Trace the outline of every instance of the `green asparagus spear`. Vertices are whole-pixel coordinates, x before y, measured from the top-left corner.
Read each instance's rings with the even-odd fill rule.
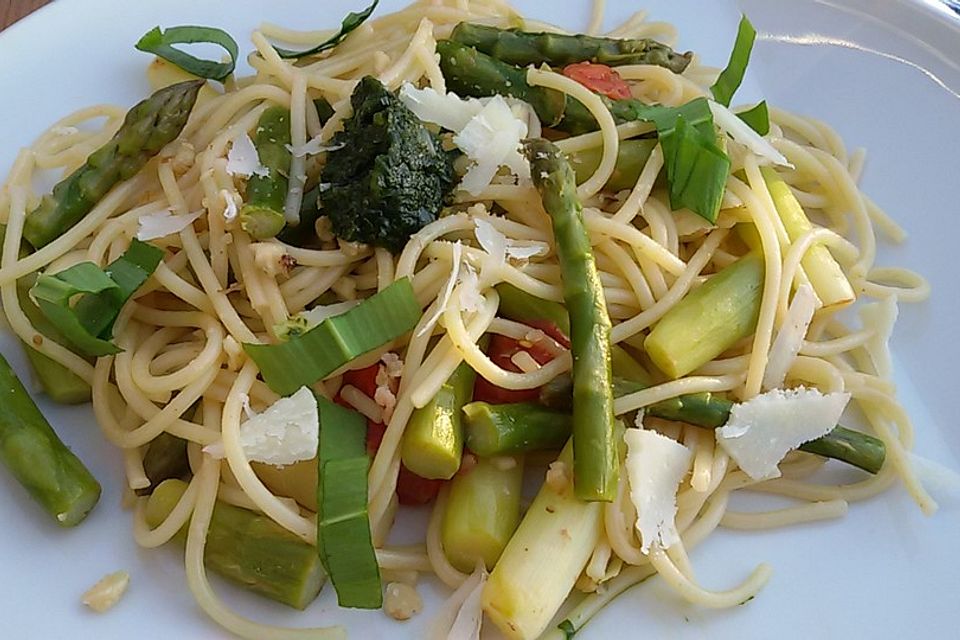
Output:
[[[563,120],[567,101],[565,95],[559,92],[529,85],[526,79],[527,70],[502,62],[475,49],[450,40],[439,40],[437,46],[441,68],[449,90],[462,96],[486,97],[500,94],[522,100],[531,105],[545,126],[555,127]]]
[[[290,110],[283,107],[273,107],[262,113],[254,135],[253,141],[258,153],[260,163],[268,170],[267,175],[252,175],[247,184],[245,197],[246,201],[240,212],[240,226],[255,239],[262,240],[276,236],[285,225],[284,209],[288,188],[288,179],[291,162]]]
[[[437,42],[437,51],[440,56],[440,65],[449,90],[462,96],[483,97],[498,95],[513,97],[529,103],[534,109],[544,126],[558,129],[574,135],[597,130],[599,126],[594,117],[582,103],[554,90],[530,85],[526,79],[526,69],[509,64],[472,48],[450,40],[442,40]],[[612,100],[604,96],[598,96],[607,107],[618,124],[637,120],[654,121],[661,107],[653,107],[635,99]],[[700,125],[699,120],[687,124]]]
[[[651,138],[620,140],[616,163],[613,173],[605,185],[604,190],[617,191],[633,188],[657,143],[657,139]],[[602,158],[602,149],[594,147],[576,152],[570,155],[569,159],[575,171],[578,183],[582,183],[594,174]]]
[[[520,520],[520,502],[523,474],[523,459],[506,457],[495,459],[478,459],[475,465],[455,475],[451,483],[449,496],[441,525],[441,541],[446,556],[453,566],[464,572],[471,573],[476,567],[478,559],[482,560],[489,571],[493,568],[513,534]]]
[[[516,454],[539,450],[558,449],[569,439],[572,424],[569,412],[559,412],[534,403],[510,403],[493,405],[483,402],[472,402],[463,407],[466,442],[469,449],[479,456],[486,457]]]
[[[502,29],[491,26],[462,22],[453,30],[450,39],[478,50],[508,64],[522,66],[547,64],[553,66],[562,66],[585,61],[613,66],[633,64],[658,65],[679,74],[684,71],[692,59],[692,52],[679,54],[668,46],[651,39],[618,39],[578,35],[527,32],[519,29]]]
[[[99,499],[101,487],[85,466],[61,441],[24,388],[6,360],[0,354],[0,459],[10,472],[43,508],[63,527],[74,526],[83,520]]]
[[[802,444],[799,449],[806,452],[841,461],[873,474],[879,471],[885,461],[885,446],[882,440],[864,433],[837,425],[832,431],[818,439]],[[721,395],[709,392],[690,393],[653,404],[645,408],[647,414],[659,418],[681,422],[708,429],[714,429],[726,424],[732,407],[734,403]],[[568,376],[560,376],[541,389],[540,401],[555,411],[569,412],[572,404],[572,383]],[[614,396],[618,397],[644,389],[649,385],[616,377],[613,382]],[[488,425],[500,429],[503,421],[497,414],[499,407],[492,407]],[[489,442],[505,437],[499,432],[484,434]],[[486,455],[498,455],[497,448],[490,447]],[[471,432],[468,421],[468,445]],[[517,453],[533,449],[518,449]],[[519,405],[514,411],[521,412]]]
[[[259,594],[297,609],[303,609],[316,598],[326,578],[316,549],[287,531],[265,516],[218,501],[213,512],[204,552],[205,563],[213,571]],[[187,484],[179,480],[167,480],[158,485],[147,502],[146,519],[150,526],[156,527],[169,515],[187,488]],[[186,538],[186,526],[175,537],[183,543]]]
[[[165,146],[179,135],[186,123],[204,81],[198,80],[179,83],[159,90],[127,112],[123,125],[108,143],[93,153],[82,166],[54,187],[52,194],[44,196],[39,206],[25,217],[23,235],[34,248],[41,248],[77,224],[107,193],[116,184],[132,177]]]
[[[551,217],[560,265],[564,299],[569,315],[574,388],[573,431],[575,492],[578,497],[585,500],[611,501],[616,493],[619,459],[614,433],[614,425],[610,344],[611,323],[607,313],[603,290],[595,264],[577,193],[574,172],[558,148],[545,139],[533,139],[525,142],[525,152],[531,164],[531,173],[542,200],[544,208]]]
[[[460,467],[464,438],[460,410],[471,397],[476,373],[468,364],[462,362],[429,403],[413,413],[404,432],[401,453],[403,464],[420,477],[431,479],[450,479]]]
[[[671,378],[679,378],[702,366],[754,332],[759,314],[764,274],[763,259],[757,254],[751,253],[723,269],[698,288],[690,292],[661,318],[644,341],[645,350],[655,365]]]

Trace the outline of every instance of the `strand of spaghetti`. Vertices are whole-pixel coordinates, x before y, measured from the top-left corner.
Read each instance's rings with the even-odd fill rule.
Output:
[[[689,291],[695,279],[710,260],[711,256],[728,233],[727,229],[717,229],[710,234],[697,250],[686,265],[684,270],[675,281],[666,295],[659,299],[656,304],[646,309],[636,316],[614,326],[611,331],[611,342],[616,343],[624,341],[646,329],[658,320]]]
[[[776,510],[761,512],[742,512],[726,511],[721,521],[721,526],[732,529],[743,530],[765,530],[806,523],[840,518],[845,516],[848,511],[848,503],[841,499],[817,502]]]
[[[604,140],[602,131],[595,131],[574,136],[554,142],[564,154],[569,155],[577,152],[600,147]],[[655,125],[642,121],[631,121],[616,126],[617,135],[620,140],[632,138],[655,131]]]
[[[117,431],[110,427],[114,425],[104,425],[104,432],[108,439],[120,448],[138,447],[145,445],[166,429],[172,432],[171,426],[200,398],[217,375],[219,367],[211,367],[203,371],[202,375],[193,382],[182,389],[161,409],[152,402],[133,384],[130,368],[131,357],[129,351],[124,351],[113,358],[116,371],[117,386],[126,401],[145,421],[142,425],[131,431]],[[118,341],[120,347],[128,350],[134,347],[125,332]],[[96,390],[94,390],[94,401],[96,404]]]
[[[40,269],[48,263],[71,250],[90,234],[108,218],[113,215],[124,202],[133,195],[144,192],[147,182],[143,172],[113,188],[81,221],[44,247],[18,261],[15,254],[12,259],[5,260],[0,272],[0,285],[14,282],[18,278]],[[8,218],[8,225],[14,221]],[[19,223],[22,232],[22,219]]]
[[[210,300],[218,316],[231,335],[240,342],[260,342],[243,322],[222,288],[200,244],[196,234],[192,226],[188,226],[180,232],[181,241],[185,252],[196,276]]]
[[[707,363],[694,371],[695,375],[709,375],[707,376],[725,375],[735,373],[745,373],[749,362],[750,354],[744,354],[715,360]]]
[[[243,400],[248,394],[257,375],[256,365],[251,361],[247,361],[237,376],[224,404],[221,430],[225,453],[229,468],[244,491],[253,501],[261,511],[281,526],[310,544],[316,544],[316,524],[313,520],[302,517],[299,513],[277,499],[264,485],[254,472],[243,450],[239,437]]]
[[[247,619],[228,609],[213,591],[206,576],[204,561],[204,550],[216,499],[221,463],[205,455],[195,482],[198,486],[196,502],[191,519],[187,537],[185,557],[186,572],[188,585],[199,605],[211,618],[230,632],[248,640],[346,640],[346,633],[341,627],[294,629],[263,625]]]
[[[406,78],[406,74],[417,57],[418,50],[427,50],[431,56],[435,51],[436,43],[433,37],[434,26],[430,19],[422,17],[406,49],[400,56],[396,58],[392,65],[380,75],[379,79],[384,85],[392,90],[398,88]]]
[[[280,290],[274,278],[268,277],[257,266],[250,245],[250,236],[242,231],[233,234],[234,239],[232,247],[236,251],[245,290],[254,309],[262,320],[264,325],[271,328],[284,322],[289,315],[287,308]]]
[[[28,348],[32,348],[65,366],[72,372],[84,379],[88,380],[92,378],[93,369],[88,362],[54,341],[46,338],[35,330],[21,308],[16,288],[16,279],[0,284],[0,298],[3,310],[10,328],[23,342]],[[11,215],[8,221],[3,243],[2,260],[4,267],[14,264],[17,259],[22,233],[25,210],[25,194],[21,188],[13,188],[11,192]]]
[[[143,497],[138,499],[135,508],[133,522],[133,533],[136,543],[143,548],[158,548],[173,538],[188,521],[196,503],[198,490],[197,476],[195,476],[190,482],[187,488],[178,500],[176,504],[161,524],[151,529],[146,520],[146,504],[149,498]]]
[[[631,223],[642,212],[643,208],[649,197],[655,182],[663,167],[664,160],[662,150],[658,144],[654,149],[641,172],[637,181],[628,197],[613,216],[613,220],[618,223],[625,224]]]
[[[201,352],[205,343],[194,341],[190,342],[181,342],[174,345],[168,344],[164,346],[164,350],[160,353],[150,362],[149,367],[152,374],[165,374],[178,370],[189,363]]]
[[[287,302],[287,306],[290,311],[295,313],[301,311],[310,303],[316,300],[342,279],[349,270],[349,266],[341,266],[323,270],[319,275],[315,272],[304,272],[303,279],[308,281],[307,285],[298,289],[294,287],[302,281],[292,278],[280,286],[281,294]]]
[[[424,547],[416,546],[412,547],[384,547],[375,549],[378,564],[382,570],[409,571],[432,571],[432,566]]]
[[[854,245],[831,230],[826,228],[818,227],[806,232],[794,241],[789,247],[784,257],[778,296],[778,317],[785,317],[787,311],[789,294],[792,286],[802,284],[806,277],[799,278],[803,271],[801,263],[806,254],[815,245],[825,245],[833,249],[833,253],[839,255],[841,259],[848,263],[856,262],[859,252]]]
[[[608,239],[597,245],[597,251],[607,256],[618,268],[633,291],[637,301],[642,309],[650,308],[656,304],[655,300],[648,284],[640,269],[631,257],[616,241]]]
[[[145,473],[142,454],[139,448],[122,449],[123,462],[127,488],[132,491],[148,488],[151,484]]]
[[[251,36],[251,41],[257,53],[263,60],[270,73],[288,88],[292,88],[300,71],[288,62],[282,59],[263,34],[258,31],[254,31]],[[302,75],[306,81],[305,87],[317,89],[325,93],[332,93],[338,96],[347,96],[351,92],[353,82],[311,73]]]
[[[642,565],[650,563],[648,556],[641,551],[639,545],[634,543],[636,539],[634,525],[636,521],[636,513],[632,504],[627,496],[627,484],[626,475],[622,474],[618,482],[617,495],[614,501],[604,505],[604,529],[609,543],[614,553],[626,563],[632,565]]]
[[[861,194],[866,204],[868,213],[875,226],[881,230],[889,239],[895,243],[900,244],[906,240],[907,234],[905,230],[867,195]]]
[[[693,450],[694,454],[690,480],[690,486],[699,493],[706,493],[712,482],[712,471],[714,456],[714,440],[697,428],[684,427],[684,444]]]
[[[672,276],[679,277],[687,266],[678,257],[670,253],[667,248],[661,245],[632,225],[618,223],[603,215],[589,210],[584,210],[584,218],[587,229],[591,234],[602,234],[623,241],[647,257]]]
[[[787,379],[792,380],[801,380],[813,383],[819,389],[826,393],[843,392],[847,386],[843,376],[839,370],[829,362],[825,360],[808,356],[798,355],[789,369]]]
[[[892,467],[884,467],[878,474],[860,482],[841,485],[823,485],[804,482],[788,478],[778,478],[760,483],[749,487],[749,491],[773,494],[786,497],[810,501],[820,501],[843,500],[847,502],[860,501],[870,498],[884,491],[897,479]]]
[[[577,195],[583,200],[598,193],[608,181],[614,171],[619,147],[619,139],[614,121],[610,111],[597,95],[575,80],[554,72],[531,68],[527,72],[527,81],[532,86],[539,86],[558,91],[580,102],[590,113],[598,123],[602,139],[603,154],[595,172],[577,187]]]
[[[425,406],[435,395],[454,371],[465,358],[462,351],[457,345],[448,325],[447,332],[414,375],[410,383],[411,401],[416,409]],[[487,331],[497,311],[497,299],[494,294],[485,299],[484,306],[471,319],[468,328],[463,328],[467,343],[475,344],[482,334]]]
[[[750,187],[733,177],[728,180],[728,186],[743,200],[760,236],[764,262],[764,277],[760,309],[756,329],[753,336],[751,356],[744,390],[743,399],[747,400],[759,393],[774,329],[782,267],[780,245],[772,219],[776,214],[771,211],[772,204],[768,206],[758,199],[752,190],[757,186],[753,179],[762,181],[756,161],[752,156],[746,156],[745,161],[748,178],[753,175]]]
[[[179,276],[162,261],[153,274],[157,284],[161,288],[165,290],[186,302],[201,312],[208,315],[214,315],[215,311],[208,298],[201,290]]]
[[[901,433],[899,439],[889,428],[886,415],[878,411],[876,407],[866,406],[860,402],[861,408],[879,437],[886,446],[886,457],[885,464],[891,465],[897,472],[911,497],[925,515],[932,516],[939,508],[937,503],[929,494],[920,481],[907,455],[907,447],[912,446],[912,428],[909,434]],[[854,398],[859,401],[863,398],[862,391],[854,393]],[[910,444],[905,445],[901,440],[908,440]]]
[[[341,266],[351,264],[357,260],[372,255],[369,248],[361,248],[356,255],[347,254],[340,250],[317,250],[301,248],[285,244],[276,240],[269,241],[279,245],[283,248],[284,254],[291,256],[300,266],[321,267]]]
[[[862,330],[831,339],[819,341],[804,341],[798,354],[814,357],[823,357],[837,355],[845,353],[857,348],[861,347],[874,336],[874,332],[869,330]]]
[[[589,35],[596,35],[600,33],[603,25],[605,10],[605,0],[593,0],[591,10],[590,20],[586,28],[585,33]]]
[[[876,298],[884,298],[892,295],[901,301],[914,303],[924,301],[930,296],[931,288],[929,281],[919,274],[908,269],[885,267],[875,267],[868,272],[863,280],[858,281],[861,290],[865,295]],[[886,280],[892,284],[882,284],[874,280]]]
[[[844,235],[849,227],[849,221],[836,203],[843,199],[834,177],[818,158],[813,155],[810,149],[786,138],[773,138],[771,141],[775,148],[782,153],[795,168],[793,178],[789,181],[806,183],[815,182],[827,193],[826,201],[828,205],[822,209],[830,218],[829,226],[839,234]]]
[[[124,404],[124,400],[119,390],[109,382],[113,359],[112,356],[99,357],[94,368],[93,380],[91,384],[93,409],[99,426],[105,435],[109,431],[120,433],[125,433],[124,428],[116,417],[115,409]]]
[[[458,301],[463,290],[458,286],[452,297],[453,304],[446,306],[443,317],[447,335],[462,357],[478,374],[494,385],[507,389],[535,389],[550,381],[560,374],[569,370],[572,365],[572,358],[567,354],[559,356],[535,371],[527,373],[517,373],[505,370],[494,363],[477,345],[471,337],[463,323]],[[492,300],[491,306],[497,306],[499,299],[495,292],[491,292],[488,300]]]
[[[829,145],[828,141],[824,135],[825,129],[816,126],[811,118],[795,115],[777,107],[771,106],[769,110],[770,121],[777,124],[783,128],[791,129],[806,141],[809,145],[823,149],[827,149]]]
[[[449,563],[443,549],[440,534],[440,530],[443,516],[449,496],[449,486],[444,486],[438,496],[430,517],[426,537],[426,549],[433,573],[446,585],[452,589],[458,588],[469,576],[459,571]]]
[[[707,376],[690,376],[656,385],[639,391],[615,398],[614,403],[614,411],[617,416],[681,395],[693,393],[727,391],[735,388],[743,383],[743,374],[732,374],[724,376],[713,377]]]
[[[442,94],[446,93],[446,86],[445,81],[436,51],[436,43],[435,34],[431,36],[431,41],[428,46],[421,47],[415,53],[416,60],[421,66],[423,70],[423,74],[427,79],[431,88]]]
[[[208,368],[218,366],[221,355],[224,333],[221,325],[208,316],[197,314],[198,318],[190,326],[198,326],[204,333],[206,340],[202,351],[187,364],[175,372],[162,375],[153,375],[150,370],[150,365],[159,350],[169,342],[171,338],[182,333],[176,325],[167,325],[157,331],[138,346],[132,358],[130,372],[134,384],[147,394],[169,392],[186,387],[202,376]],[[159,312],[164,318],[180,314],[177,312]]]
[[[760,564],[741,585],[733,589],[719,592],[709,591],[688,579],[677,567],[665,552],[655,545],[650,551],[650,561],[664,581],[687,601],[702,606],[710,608],[725,608],[741,604],[756,596],[769,579],[772,573],[770,566],[765,563]]]

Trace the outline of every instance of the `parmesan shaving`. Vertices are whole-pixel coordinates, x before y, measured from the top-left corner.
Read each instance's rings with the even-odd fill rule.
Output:
[[[814,314],[819,304],[819,300],[811,285],[803,284],[797,290],[789,307],[783,323],[770,349],[769,356],[762,383],[762,388],[768,390],[782,385],[799,352]]]
[[[313,138],[303,145],[295,145],[289,144],[285,145],[287,149],[293,157],[303,158],[312,155],[317,155],[321,153],[339,150],[345,146],[343,143],[330,145],[325,145],[322,140],[321,135]]]
[[[254,175],[259,176],[269,176],[269,170],[260,163],[259,156],[255,146],[248,134],[245,132],[233,139],[227,158],[226,172],[232,176],[248,178]]]
[[[893,371],[892,358],[889,346],[889,341],[898,316],[898,308],[895,296],[889,296],[878,302],[867,304],[860,307],[859,312],[864,327],[873,331],[873,335],[866,344],[866,350],[872,362],[877,375],[886,379],[890,379]]]
[[[249,460],[277,466],[282,466],[313,458],[318,447],[319,417],[316,399],[310,389],[304,386],[291,396],[279,399],[262,413],[252,415],[240,426],[239,439],[245,455]],[[205,447],[202,451],[216,458],[225,458],[225,450],[222,440]]]
[[[446,601],[427,627],[426,640],[479,640],[482,620],[482,594],[488,575],[484,567],[480,565]]]
[[[224,219],[228,222],[231,222],[236,219],[239,213],[239,205],[238,207],[239,194],[233,193],[225,189],[221,189],[219,193],[225,204],[225,208],[223,214]]]
[[[416,336],[419,337],[430,332],[439,320],[443,313],[449,303],[454,288],[458,280],[463,251],[462,245],[459,241],[453,244],[452,257],[451,274],[440,297],[436,302],[436,307],[426,323],[417,331]]]
[[[652,430],[627,429],[623,437],[627,447],[626,466],[630,489],[630,497],[637,513],[636,528],[640,536],[642,553],[648,553],[651,546],[667,549],[681,540],[675,522],[677,510],[677,490],[691,463],[693,454],[689,448]]]
[[[136,236],[138,240],[145,241],[161,238],[178,233],[190,225],[204,214],[204,209],[186,214],[173,215],[169,209],[142,215],[138,219],[138,230]]]
[[[770,164],[793,168],[792,164],[767,140],[761,136],[735,114],[726,107],[711,100],[709,106],[714,118],[714,122],[720,130],[732,138],[734,142],[745,147],[758,157],[759,164],[763,165]]]
[[[788,390],[775,389],[759,395],[746,402],[733,405],[727,423],[716,431],[717,442],[750,478],[757,480],[780,477],[779,462],[790,452],[806,442],[823,436],[836,426],[850,398],[849,393],[832,393],[824,395],[816,389],[800,387]]]
[[[498,95],[480,100],[473,98],[463,99],[453,93],[440,93],[432,89],[417,89],[408,83],[401,88],[399,98],[421,120],[436,124],[455,133],[453,141],[473,162],[462,179],[460,187],[472,195],[477,195],[493,182],[501,166],[506,166],[520,183],[530,182],[529,165],[520,150],[521,141],[529,135],[532,108],[517,100],[509,101]]]

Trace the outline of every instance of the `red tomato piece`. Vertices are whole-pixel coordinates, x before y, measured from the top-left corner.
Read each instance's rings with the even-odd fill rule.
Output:
[[[509,371],[519,372],[520,370],[511,359],[519,351],[527,351],[541,366],[553,360],[553,354],[542,345],[535,343],[528,346],[522,345],[518,340],[494,333],[491,337],[487,352],[491,360],[500,367]],[[497,386],[478,376],[474,388],[474,400],[497,404],[536,401],[539,396],[539,389],[519,390],[510,390]],[[565,336],[553,325],[547,321],[540,323],[529,323],[549,335],[562,344],[566,342]]]
[[[376,378],[381,364],[378,362],[367,367],[360,369],[345,372],[343,375],[343,384],[353,386],[372,399],[376,393],[377,385]]]
[[[400,505],[423,505],[432,502],[436,497],[445,481],[421,478],[401,464],[396,491]]]
[[[629,86],[615,70],[606,65],[595,63],[583,62],[569,65],[563,69],[562,74],[578,82],[590,90],[608,97],[614,100],[627,99],[632,97]]]

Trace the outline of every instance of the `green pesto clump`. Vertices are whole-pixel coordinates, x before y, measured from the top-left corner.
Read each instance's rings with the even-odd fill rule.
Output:
[[[418,118],[375,78],[368,76],[360,81],[351,98],[354,113],[333,140],[334,151],[329,152],[321,177],[320,200],[324,214],[330,217],[334,233],[345,240],[370,244],[399,252],[413,234],[436,219],[455,180],[451,157],[443,150],[439,137],[424,127]]]

